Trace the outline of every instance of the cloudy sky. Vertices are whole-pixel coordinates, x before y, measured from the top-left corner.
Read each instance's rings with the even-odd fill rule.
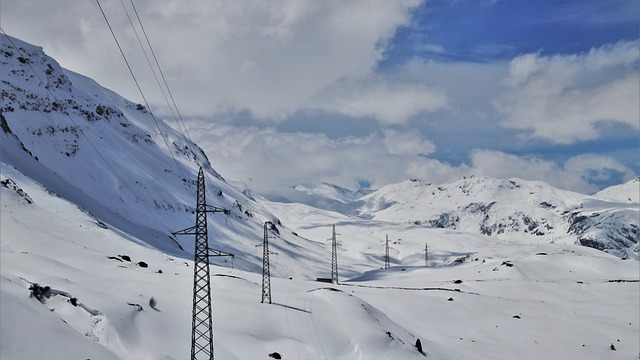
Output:
[[[235,1],[103,0],[99,1],[154,113],[178,129],[172,111],[154,78],[136,34],[147,44],[136,17],[135,7],[191,137],[205,149],[215,168],[230,180],[240,182],[263,194],[301,183],[330,182],[353,189],[374,188],[415,177],[442,184],[470,174],[546,181],[560,188],[589,193],[634,178],[640,171],[640,0],[459,0]],[[133,101],[143,102],[95,0],[0,0],[0,24],[6,33],[41,47],[66,68],[88,76]]]

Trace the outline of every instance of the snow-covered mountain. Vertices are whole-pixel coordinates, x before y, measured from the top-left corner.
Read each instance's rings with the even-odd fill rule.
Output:
[[[2,161],[42,184],[52,192],[74,203],[92,215],[101,226],[113,227],[173,256],[191,258],[193,253],[193,237],[173,237],[171,233],[194,225],[197,171],[200,166],[206,171],[208,204],[231,210],[230,216],[209,215],[209,221],[215,229],[211,241],[214,248],[243,256],[236,257],[240,268],[255,270],[261,268],[261,253],[253,247],[262,241],[262,225],[267,220],[277,225],[274,229],[285,242],[295,243],[303,249],[325,245],[302,239],[285,229],[277,217],[256,202],[249,191],[241,191],[230,185],[215,170],[202,150],[185,136],[151,114],[143,105],[130,102],[86,77],[64,69],[38,47],[4,36],[0,55],[1,147]],[[302,257],[317,251],[309,251],[297,254],[275,243],[274,247],[283,256]],[[273,271],[282,276],[300,272],[282,267]]]
[[[491,236],[502,239],[529,242],[547,242],[576,243],[606,251],[622,258],[638,258],[638,247],[640,212],[640,203],[632,200],[619,201],[615,198],[638,198],[638,179],[631,181],[627,184],[590,196],[554,188],[544,182],[515,179],[502,180],[475,176],[470,176],[449,184],[437,185],[414,179],[384,187],[373,193],[358,200],[361,204],[358,210],[359,215],[367,218],[384,221],[415,224],[430,227],[454,229]]]
[[[527,242],[550,242],[575,243],[605,251],[622,258],[639,258],[640,214],[640,183],[637,179],[605,189],[591,196],[555,188],[541,181],[527,181],[519,179],[497,179],[470,175],[450,184],[434,184],[418,179],[412,179],[401,183],[387,185],[375,191],[357,192],[327,183],[315,185],[297,185],[280,197],[270,197],[271,200],[287,203],[302,203],[313,207],[367,219],[398,223],[409,223],[426,227],[453,229],[505,239]]]
[[[639,261],[624,261],[604,252],[573,244],[578,237],[592,234],[597,240],[624,230],[637,237],[637,200],[624,201],[624,188],[592,197],[560,191],[542,183],[474,178],[439,187],[415,180],[386,187],[365,196],[330,185],[292,189],[327,209],[295,203],[272,202],[226,183],[197,145],[137,104],[132,103],[85,77],[66,70],[37,47],[3,35],[0,56],[0,359],[186,359],[189,353],[193,278],[192,237],[173,237],[169,233],[194,225],[195,179],[199,166],[206,170],[208,204],[232,210],[230,216],[210,215],[210,246],[236,254],[235,261],[215,258],[211,274],[216,357],[227,359],[283,358],[288,359],[489,359],[538,358],[627,359],[639,354]],[[261,304],[261,248],[264,220],[276,224],[270,235],[273,304]],[[337,225],[340,285],[313,281],[330,275],[331,248],[327,240],[333,224]],[[383,269],[386,235],[390,240],[390,269]],[[439,215],[452,212],[450,221]]]
[[[357,205],[355,202],[360,197],[370,194],[372,190],[358,190],[354,191],[337,185],[324,182],[317,184],[301,184],[290,187],[282,187],[273,193],[263,195],[268,199],[272,201],[290,203],[299,203],[308,205],[317,208],[330,211],[335,211],[343,213],[352,213]]]

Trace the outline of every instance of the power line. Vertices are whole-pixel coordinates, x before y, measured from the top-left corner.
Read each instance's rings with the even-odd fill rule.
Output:
[[[137,32],[134,27],[125,6],[124,5],[123,0],[121,0],[123,7],[136,36],[154,76],[171,112],[172,115],[178,126],[178,130],[195,146],[195,142],[191,138],[183,118],[176,103],[165,76],[160,65],[157,57],[138,12],[133,0],[130,0],[130,2],[142,31],[150,51],[154,59],[156,66],[171,100],[180,121],[176,118],[172,108],[167,99],[163,88],[160,84],[142,43],[141,42]],[[196,155],[196,162],[199,166],[203,166],[203,164]],[[206,173],[205,176],[210,183],[209,175],[211,174]]]
[[[171,105],[167,104],[178,125],[178,130],[190,141],[192,145],[196,146],[189,134],[174,98],[152,46],[134,3],[130,0],[131,4],[143,33],[154,60],[177,114],[179,115],[180,123],[175,119],[175,115],[171,109]],[[139,83],[136,78],[123,50],[119,43],[115,34],[103,9],[100,5],[99,0],[96,1],[107,24],[134,81],[148,109],[149,105]],[[166,96],[152,66],[146,51],[140,39],[130,16],[122,0],[121,3],[134,32],[140,46],[145,56],[158,85],[168,103]],[[183,177],[186,178],[172,152],[164,135],[160,129],[155,116],[151,113],[153,119],[157,126],[170,153]],[[204,166],[202,162],[194,151],[196,163],[201,167]],[[204,176],[211,183],[210,175],[207,171]],[[233,230],[237,238],[237,233],[232,223]],[[238,240],[239,244],[244,248],[244,245]],[[179,127],[182,123],[182,129]]]
[[[164,89],[160,83],[143,44],[142,43],[123,0],[121,0],[121,4],[130,23],[136,37],[158,86],[159,87],[171,113],[178,126],[178,131],[190,141],[192,145],[196,146],[191,138],[169,86],[167,82],[152,45],[148,37],[145,29],[133,0],[129,0],[133,9],[150,51],[154,59],[157,68],[163,80],[164,84],[173,104],[172,108],[166,96]],[[150,108],[127,60],[121,48],[104,12],[100,6],[102,13],[110,29],[113,36],[135,82],[148,108]],[[198,166],[204,166],[197,155],[194,160]],[[174,108],[180,120],[179,123],[172,109]],[[205,176],[210,183],[209,175],[207,172]],[[178,164],[178,168],[185,179],[186,179]],[[152,112],[151,114],[155,122],[156,120]],[[168,148],[167,140],[163,137]],[[173,158],[173,153],[169,150]],[[99,0],[96,0],[99,6]],[[182,129],[180,126],[182,123]],[[156,121],[156,126],[158,125]]]
[[[63,112],[75,126],[87,142],[96,153],[100,159],[104,162],[107,167],[113,174],[135,198],[137,202],[141,203],[147,209],[149,214],[160,224],[167,230],[167,233],[171,233],[170,229],[161,221],[155,216],[153,211],[147,207],[146,203],[140,200],[136,194],[102,154],[72,117],[71,117],[69,113]],[[32,66],[30,62],[26,63],[33,73],[43,86],[44,88],[57,103],[62,103],[52,92],[47,84],[42,79]],[[4,35],[16,51],[23,57],[25,56],[18,46],[14,43],[4,30],[0,26],[0,30]],[[39,109],[38,111],[46,118],[46,117]]]
[[[161,85],[155,70],[152,65],[146,50],[142,43],[142,42],[135,27],[123,0],[120,1],[134,33],[140,47],[146,59],[150,69],[152,73],[170,111],[175,121],[177,122],[177,119],[166,95],[164,89]]]
[[[172,101],[177,114],[181,122],[186,134],[187,138],[193,143],[193,142],[184,123],[184,121],[179,110],[163,72],[161,66],[160,66],[154,50],[150,42],[145,29],[140,18],[136,8],[132,0],[130,0],[132,6],[144,35],[148,45],[164,83],[168,93]]]
[[[99,0],[95,0],[102,14],[115,41],[118,48],[135,83],[140,93],[159,132],[171,156],[175,163],[177,168],[181,174],[183,179],[187,179],[182,170],[172,151],[170,146],[164,134],[161,129],[157,120],[151,109],[147,100],[131,67],[121,46],[102,7],[100,4]]]

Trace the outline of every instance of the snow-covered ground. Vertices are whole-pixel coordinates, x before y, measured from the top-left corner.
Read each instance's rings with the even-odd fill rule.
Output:
[[[261,304],[261,275],[224,266],[212,266],[215,355],[222,359],[267,359],[270,353],[277,352],[287,359],[399,359],[424,358],[413,345],[419,338],[428,359],[604,359],[631,359],[639,355],[640,315],[639,262],[625,261],[593,249],[569,244],[525,244],[453,231],[354,219],[297,204],[268,203],[272,211],[284,214],[282,220],[303,237],[329,238],[331,224],[337,223],[341,285],[314,282],[315,268],[297,267],[293,279],[278,277],[272,279],[273,304]],[[16,185],[2,188],[0,310],[1,322],[0,357],[4,359],[63,359],[76,358],[107,359],[185,359],[189,356],[191,316],[192,262],[167,255],[119,231],[99,226],[95,219],[6,165],[2,165],[2,182]],[[32,283],[52,288],[43,304],[29,295]],[[390,236],[392,268],[383,270],[384,235]],[[284,265],[278,255],[272,255],[271,264],[276,269]],[[429,266],[424,266],[424,243],[429,243]],[[148,306],[151,297],[157,300],[157,311]],[[329,269],[331,263],[320,264]],[[148,267],[138,265],[142,260]]]

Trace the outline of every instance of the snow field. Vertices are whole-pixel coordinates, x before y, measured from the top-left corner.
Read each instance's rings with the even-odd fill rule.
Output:
[[[638,261],[623,261],[593,249],[565,244],[522,244],[442,229],[428,231],[414,226],[363,222],[329,216],[324,222],[319,211],[313,224],[304,217],[296,221],[296,211],[285,211],[276,203],[291,229],[314,239],[330,237],[330,223],[337,222],[342,243],[339,256],[341,285],[311,282],[320,267],[330,271],[330,254],[326,254],[327,262],[305,268],[309,261],[324,256],[302,257],[294,267],[289,259],[275,254],[271,259],[272,268],[285,267],[294,277],[272,277],[272,304],[260,304],[261,273],[216,266],[211,267],[215,348],[216,357],[228,359],[266,358],[275,351],[288,359],[397,359],[424,358],[413,346],[419,338],[425,351],[432,359],[529,359],[550,358],[573,359],[632,358],[638,355],[639,315]],[[185,359],[189,354],[193,267],[189,259],[170,256],[140,244],[121,232],[99,227],[95,219],[71,204],[51,194],[10,167],[2,165],[3,180],[9,177],[33,199],[30,205],[13,190],[2,187],[1,309],[3,318],[0,357],[11,359],[32,359],[36,354],[47,359],[83,358],[100,359]],[[387,231],[399,239],[391,269],[382,270],[383,238]],[[50,286],[54,294],[43,304],[28,296],[30,283]],[[424,268],[422,254],[425,237],[429,239],[431,265]],[[157,311],[148,306],[151,296],[158,300]],[[80,306],[70,304],[70,297],[76,297]],[[141,260],[149,265],[146,269],[136,264]],[[369,249],[366,257],[361,256],[360,249]],[[328,243],[317,249],[329,251]]]

